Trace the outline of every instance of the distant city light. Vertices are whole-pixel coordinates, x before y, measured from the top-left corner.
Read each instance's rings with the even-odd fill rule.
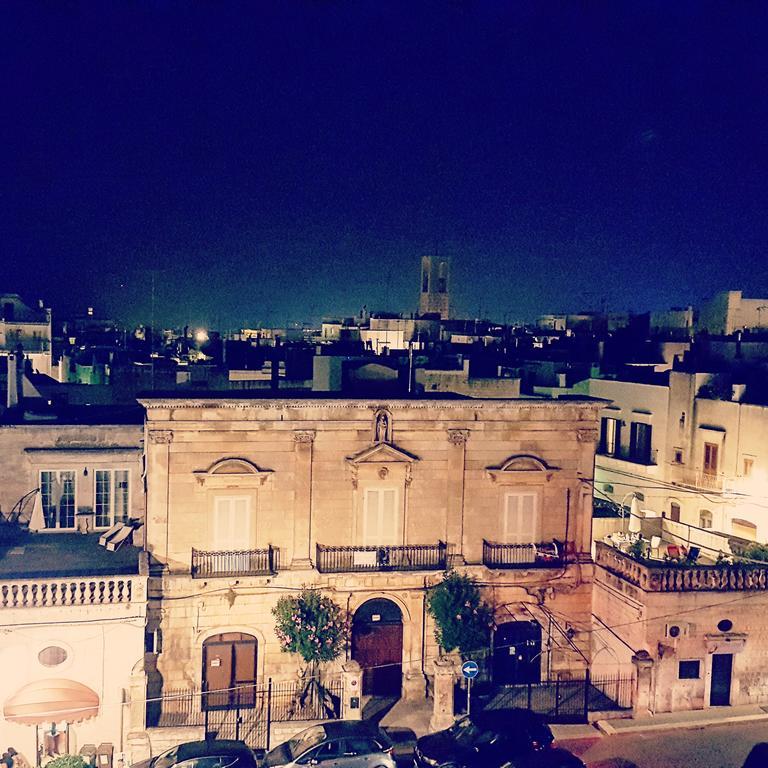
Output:
[[[195,341],[201,344],[207,342],[209,338],[208,332],[204,329],[197,329],[194,334]]]

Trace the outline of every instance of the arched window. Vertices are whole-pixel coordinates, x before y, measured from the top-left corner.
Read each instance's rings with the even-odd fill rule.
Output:
[[[703,529],[711,529],[713,526],[713,516],[711,511],[704,509],[700,510],[699,523],[699,527]]]

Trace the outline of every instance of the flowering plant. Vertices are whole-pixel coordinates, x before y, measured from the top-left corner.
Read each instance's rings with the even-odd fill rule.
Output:
[[[332,661],[338,657],[344,648],[349,634],[349,621],[343,614],[341,609],[331,598],[321,595],[319,591],[303,588],[298,595],[281,597],[272,612],[276,620],[275,631],[283,651],[297,654],[309,664]]]
[[[450,570],[444,576],[441,582],[432,589],[427,598],[427,609],[434,619],[436,624],[435,635],[439,647],[447,653],[457,649],[463,657],[488,646],[489,632],[493,625],[493,610],[482,601],[480,590],[474,579]]]

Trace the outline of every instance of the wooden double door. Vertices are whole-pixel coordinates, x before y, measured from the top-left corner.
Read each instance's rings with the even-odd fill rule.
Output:
[[[255,688],[257,672],[257,639],[245,633],[233,632],[215,635],[209,638],[203,643],[203,683],[204,697],[203,704],[206,709],[227,709],[237,707],[251,707],[255,705]]]
[[[403,630],[402,615],[398,607],[391,601],[384,599],[374,599],[366,602],[354,614],[352,632],[352,659],[359,663],[363,671],[363,695],[384,696],[400,696],[402,685]]]

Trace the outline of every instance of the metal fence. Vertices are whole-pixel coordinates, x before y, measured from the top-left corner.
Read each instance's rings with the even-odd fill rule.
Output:
[[[588,671],[576,677],[557,678],[536,682],[503,685],[482,681],[471,687],[471,711],[519,708],[529,709],[544,715],[550,723],[586,723],[589,711],[608,711],[629,708],[632,702],[633,679],[631,675],[601,675],[593,679]],[[454,709],[457,714],[465,714],[467,706],[467,690],[465,681],[459,681],[454,692]]]
[[[618,709],[628,709],[632,707],[632,703],[634,687],[634,676],[632,672],[618,673],[606,674],[592,674],[590,679],[593,690],[591,697],[590,706],[590,711],[606,711]]]
[[[147,722],[149,726],[164,727],[204,726],[206,738],[241,739],[254,749],[268,749],[271,722],[338,719],[341,715],[342,679],[335,677],[323,682],[322,693],[314,685],[303,697],[304,685],[299,681],[287,681],[273,682],[271,678],[265,683],[212,690],[181,688],[163,690],[162,695],[147,700]]]

